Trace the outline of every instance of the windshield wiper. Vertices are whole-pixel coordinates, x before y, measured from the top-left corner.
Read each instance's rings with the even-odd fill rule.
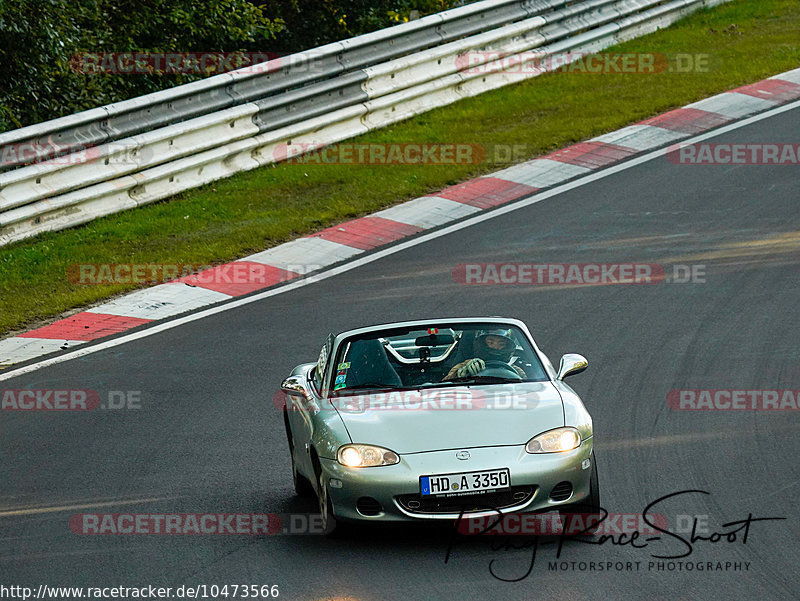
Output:
[[[524,381],[520,378],[516,378],[497,376],[493,376],[477,375],[475,376],[465,376],[453,378],[447,381],[464,384],[477,383],[516,383]]]

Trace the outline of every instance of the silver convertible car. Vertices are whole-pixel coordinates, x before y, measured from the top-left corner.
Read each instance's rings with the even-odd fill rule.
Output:
[[[346,522],[450,520],[512,512],[574,512],[599,507],[599,486],[593,448],[592,420],[576,392],[562,380],[587,368],[587,361],[581,355],[564,354],[557,371],[536,344],[524,323],[519,320],[493,317],[413,321],[366,327],[327,337],[316,363],[298,365],[280,387],[287,397],[284,416],[296,493],[317,496],[324,528],[329,534]]]

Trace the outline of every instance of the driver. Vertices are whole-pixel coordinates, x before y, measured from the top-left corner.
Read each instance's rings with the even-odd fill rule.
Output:
[[[453,366],[443,380],[444,381],[458,377],[475,376],[486,368],[485,361],[498,361],[508,364],[524,379],[528,376],[519,366],[509,364],[517,345],[511,337],[511,331],[503,328],[479,332],[472,344],[475,357],[459,363]]]

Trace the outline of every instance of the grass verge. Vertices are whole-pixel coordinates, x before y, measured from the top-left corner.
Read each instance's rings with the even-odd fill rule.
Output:
[[[133,285],[84,286],[69,282],[67,275],[71,265],[93,263],[161,263],[200,264],[221,263],[273,246],[293,238],[507,166],[508,154],[490,152],[482,163],[440,166],[283,164],[252,171],[190,191],[163,202],[104,218],[74,229],[47,234],[0,249],[0,335],[137,287]],[[731,3],[697,13],[662,31],[607,49],[614,52],[644,52],[708,56],[708,70],[646,74],[563,72],[551,73],[442,108],[354,139],[358,143],[475,143],[491,149],[496,145],[517,145],[528,159],[680,106],[800,66],[800,0],[736,0]]]

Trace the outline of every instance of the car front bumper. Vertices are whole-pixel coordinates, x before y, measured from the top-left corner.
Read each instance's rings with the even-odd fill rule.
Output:
[[[401,461],[397,465],[366,468],[348,468],[330,459],[322,459],[321,463],[336,518],[348,520],[371,521],[401,521],[454,520],[459,518],[460,511],[426,511],[409,509],[407,499],[420,493],[420,476],[447,474],[505,468],[510,469],[510,484],[513,490],[530,489],[531,493],[517,503],[513,503],[500,509],[476,509],[473,500],[484,507],[498,507],[492,504],[493,495],[487,494],[485,502],[475,495],[463,499],[466,516],[497,515],[497,510],[502,513],[550,511],[586,499],[590,492],[592,438],[573,451],[547,454],[528,454],[523,445],[471,448],[469,460],[459,460],[456,456],[457,449],[400,455]],[[572,484],[572,495],[557,502],[549,497],[556,485],[566,481]],[[370,507],[366,515],[363,507]],[[452,504],[462,503],[455,499]]]

